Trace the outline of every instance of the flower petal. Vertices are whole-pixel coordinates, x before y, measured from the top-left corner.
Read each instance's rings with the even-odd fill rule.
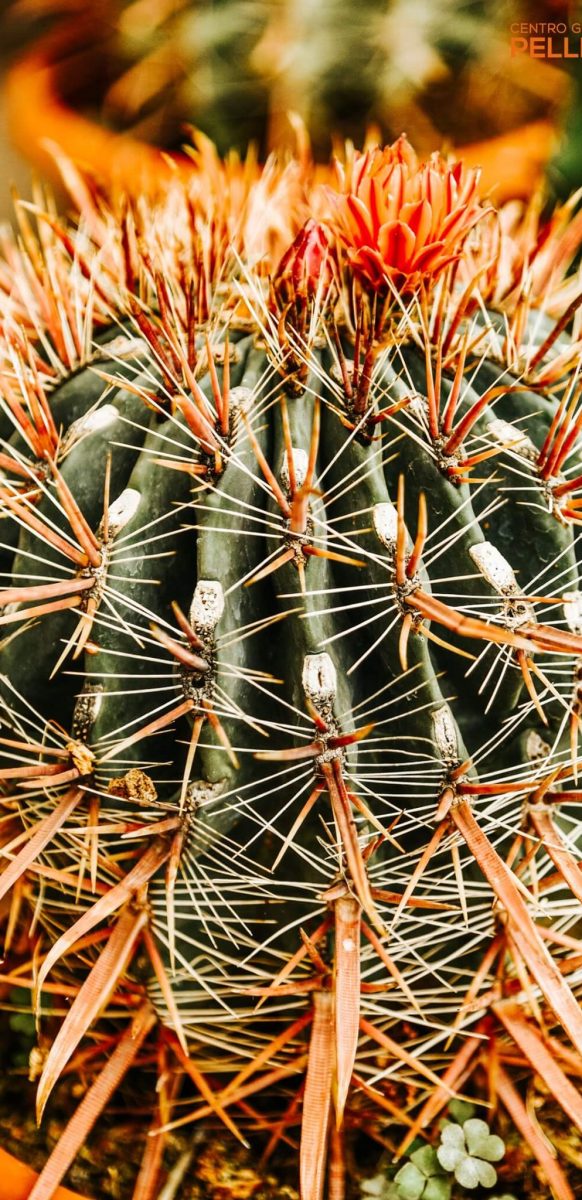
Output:
[[[378,246],[385,266],[405,273],[409,273],[416,243],[415,235],[409,227],[402,221],[393,221],[383,226],[380,230],[378,236]]]
[[[431,205],[425,198],[417,202],[403,205],[400,214],[400,219],[406,222],[415,234],[417,247],[422,248],[431,235],[433,224],[433,215]]]

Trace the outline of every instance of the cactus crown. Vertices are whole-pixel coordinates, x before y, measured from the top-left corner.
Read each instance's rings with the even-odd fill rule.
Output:
[[[403,1112],[408,1129],[401,1150],[471,1078],[479,1096],[493,1087],[565,1197],[566,1179],[533,1130],[512,1063],[527,1060],[578,1120],[580,1102],[568,1077],[582,1033],[577,1000],[580,798],[577,788],[582,622],[577,560],[581,486],[578,283],[569,270],[580,239],[580,220],[567,205],[542,227],[536,210],[495,212],[478,198],[478,176],[436,156],[421,165],[403,137],[389,149],[352,152],[324,184],[306,162],[224,163],[200,140],[190,181],[177,181],[156,201],[110,205],[66,163],[62,168],[82,215],[75,225],[59,219],[44,195],[19,208],[20,237],[6,243],[0,279],[3,295],[2,482],[2,767],[8,833],[0,893],[13,895],[8,950],[24,893],[36,908],[36,1003],[48,979],[75,996],[39,1074],[38,1112],[100,1013],[128,1011],[106,1060],[91,1057],[94,1083],[32,1194],[47,1198],[121,1077],[156,1044],[173,1063],[172,1096],[162,1095],[158,1125],[168,1129],[211,1116],[238,1137],[267,1128],[270,1150],[302,1117],[301,1187],[304,1200],[321,1197],[328,1144],[335,1188],[342,1173],[342,1128],[362,1128],[376,1136]],[[167,1117],[182,1078],[199,1093],[184,1116]],[[541,1031],[556,1026],[551,1049]]]

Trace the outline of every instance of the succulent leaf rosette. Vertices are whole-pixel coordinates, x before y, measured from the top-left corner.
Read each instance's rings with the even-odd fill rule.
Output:
[[[576,1075],[582,1028],[579,1000],[580,794],[578,789],[582,612],[579,571],[582,496],[579,284],[574,266],[582,229],[571,204],[542,225],[536,211],[497,213],[479,199],[477,174],[438,157],[421,164],[403,137],[390,148],[346,153],[334,188],[305,161],[221,162],[206,141],[198,141],[191,179],[173,181],[155,200],[107,200],[67,162],[61,165],[80,216],[60,219],[43,193],[18,210],[19,236],[5,239],[2,264],[0,447],[2,702],[0,737],[7,962],[19,924],[33,907],[34,1004],[49,987],[69,1006],[37,1064],[39,1118],[63,1072],[82,1062],[87,1091],[30,1196],[47,1200],[129,1068],[151,1083],[152,1127],[162,1142],[172,1130],[225,1127],[233,1138],[262,1141],[266,1155],[299,1140],[302,1200],[343,1194],[345,1136],[401,1137],[401,1154],[459,1091],[495,1096],[528,1142],[556,1196],[570,1196],[566,1174],[533,1123],[521,1089],[525,1063],[581,1125]],[[468,1120],[460,1134],[445,1130],[433,1172],[411,1159],[428,1200],[451,1169],[465,1186],[490,1185],[500,1144],[480,1120]],[[147,1149],[139,1185],[155,1195],[162,1157]]]

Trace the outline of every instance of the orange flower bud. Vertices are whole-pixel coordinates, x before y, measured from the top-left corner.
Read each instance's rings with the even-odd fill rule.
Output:
[[[304,225],[279,263],[273,282],[273,292],[278,303],[282,308],[292,300],[300,297],[313,299],[323,277],[325,282],[330,283],[332,275],[328,237],[322,225],[310,218]]]

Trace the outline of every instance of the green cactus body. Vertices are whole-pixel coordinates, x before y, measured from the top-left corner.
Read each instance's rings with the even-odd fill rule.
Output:
[[[543,1077],[550,1056],[522,990],[526,980],[555,1035],[575,1043],[582,1033],[572,953],[580,895],[577,759],[582,621],[576,559],[579,461],[575,339],[549,321],[541,360],[524,335],[508,366],[496,326],[471,315],[495,307],[474,266],[498,217],[478,205],[475,177],[436,159],[420,168],[402,138],[393,148],[348,161],[345,184],[322,190],[305,177],[299,218],[286,206],[286,183],[261,232],[276,257],[244,257],[257,228],[232,227],[227,173],[172,188],[155,209],[119,219],[101,202],[84,213],[93,238],[78,233],[106,299],[95,314],[96,330],[121,322],[124,340],[53,368],[31,321],[29,362],[7,379],[3,434],[2,779],[7,806],[27,835],[9,844],[1,892],[28,878],[44,930],[39,992],[48,978],[76,979],[81,986],[46,1059],[39,1084],[39,1111],[79,1042],[129,977],[140,1002],[107,1069],[117,1083],[159,1018],[158,1035],[201,1092],[185,1122],[213,1113],[237,1131],[244,1100],[244,1130],[288,1128],[302,1107],[301,1184],[303,1200],[323,1195],[329,1111],[339,1127],[382,1128],[394,1091],[413,1131],[436,1114],[472,1071],[478,1092],[486,1069],[486,1035],[496,1040],[507,1102],[523,1112],[511,1065],[515,1044]],[[81,959],[75,947],[106,923],[109,932]],[[81,312],[90,286],[87,272],[76,276],[74,306]],[[31,1195],[42,1200],[56,1176],[53,1158]],[[247,214],[265,179],[246,179]],[[341,1176],[339,1141],[333,1135],[331,1171]],[[523,300],[514,294],[505,311],[509,325]],[[299,227],[310,204],[322,223]],[[55,236],[54,253],[67,260],[67,243]],[[97,1072],[90,1103],[103,1107]]]

